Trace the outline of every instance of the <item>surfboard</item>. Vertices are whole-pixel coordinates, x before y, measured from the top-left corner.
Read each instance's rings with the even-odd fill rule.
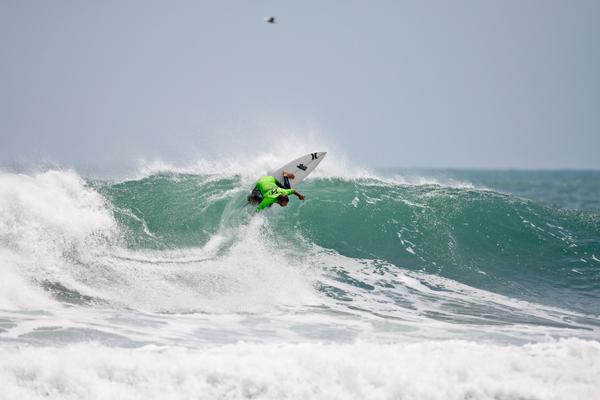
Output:
[[[318,165],[323,159],[328,152],[313,152],[298,158],[286,164],[280,168],[269,173],[269,175],[273,176],[282,183],[283,181],[283,172],[285,171],[293,173],[295,175],[294,179],[289,179],[291,186],[293,187],[298,184],[308,176]]]

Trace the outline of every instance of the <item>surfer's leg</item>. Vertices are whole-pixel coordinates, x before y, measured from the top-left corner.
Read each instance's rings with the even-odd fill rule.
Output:
[[[291,189],[291,184],[290,186],[289,178],[286,176],[284,176],[284,181],[283,185],[280,181],[276,180],[275,182],[278,187],[284,189]]]
[[[288,175],[284,176],[284,185],[285,189],[291,189],[291,184],[290,184],[288,176],[286,176]]]
[[[287,189],[291,189],[291,185],[289,181],[289,177],[294,178],[294,175],[286,172],[287,171],[284,171],[283,176],[284,177],[284,181],[283,186],[277,179],[276,181],[276,185],[281,188]]]

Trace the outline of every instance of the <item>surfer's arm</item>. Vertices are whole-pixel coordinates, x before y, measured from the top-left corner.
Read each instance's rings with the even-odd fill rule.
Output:
[[[293,195],[297,196],[300,200],[304,200],[305,196],[303,195],[299,192],[297,190],[288,188],[289,189],[282,189],[281,192],[289,196],[293,194]],[[287,177],[286,180],[287,182]]]
[[[283,189],[279,192],[288,196],[292,195],[292,194],[296,196],[300,199],[303,200],[304,198],[304,196],[299,192],[294,189]]]
[[[293,189],[292,190],[292,194],[293,194],[299,198],[299,199],[303,201],[305,198],[306,197],[299,192]]]

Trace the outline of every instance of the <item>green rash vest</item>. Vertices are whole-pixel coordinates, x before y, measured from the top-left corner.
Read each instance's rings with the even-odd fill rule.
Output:
[[[293,194],[294,190],[292,189],[284,189],[277,186],[275,177],[271,176],[264,176],[259,179],[256,186],[262,195],[263,199],[257,207],[257,212],[268,207],[277,202],[279,196],[283,194],[288,195]]]

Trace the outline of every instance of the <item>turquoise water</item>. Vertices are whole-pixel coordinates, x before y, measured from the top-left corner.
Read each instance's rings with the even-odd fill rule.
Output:
[[[349,180],[334,178],[308,180],[302,188],[310,200],[305,203],[295,202],[283,212],[272,212],[264,217],[275,231],[268,234],[268,240],[280,246],[296,250],[310,243],[351,258],[379,260],[409,270],[445,277],[467,285],[519,299],[557,306],[585,313],[597,312],[600,295],[600,211],[596,207],[600,198],[600,174],[592,172],[546,172],[444,171],[444,178],[454,181],[454,187],[430,184],[415,185],[393,182],[386,178]],[[244,194],[226,195],[242,185],[238,177],[217,179],[197,175],[165,174],[117,184],[94,183],[113,206],[115,215],[127,234],[126,244],[133,249],[185,248],[204,245],[221,229],[224,215],[245,221],[252,216],[244,206]],[[455,182],[470,182],[466,185]]]
[[[0,364],[10,392],[29,397],[81,398],[94,393],[121,393],[123,397],[188,398],[203,393],[206,398],[376,398],[486,399],[509,398],[595,398],[600,362],[600,171],[521,171],[385,170],[347,175],[328,172],[325,162],[323,170],[297,187],[307,196],[303,203],[294,198],[286,209],[277,206],[258,214],[244,202],[255,178],[230,169],[221,171],[164,169],[121,180],[82,177],[74,170],[50,170],[32,174],[0,173]]]

